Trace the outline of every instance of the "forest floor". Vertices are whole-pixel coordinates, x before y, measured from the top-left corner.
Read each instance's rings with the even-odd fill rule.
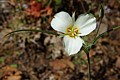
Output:
[[[22,32],[11,34],[5,37],[4,36],[8,33],[15,30],[26,29],[31,29],[44,30],[56,32],[51,28],[50,21],[56,13],[61,11],[65,11],[71,14],[71,16],[74,11],[76,12],[76,17],[79,15],[84,13],[88,11],[95,15],[97,19],[97,24],[99,24],[98,16],[99,14],[99,4],[103,5],[104,12],[104,16],[101,25],[99,33],[100,34],[112,28],[120,25],[120,0],[66,0],[0,0],[0,80],[87,80],[88,77],[87,58],[85,53],[82,49],[79,53],[72,56],[68,56],[65,51],[63,46],[62,37],[53,35],[51,34],[47,34],[39,32]],[[99,39],[95,45],[94,45],[90,51],[91,67],[91,74],[92,80],[120,80],[120,29],[113,31]],[[89,35],[85,37],[85,40],[92,41],[93,38],[96,32],[95,30],[94,32]]]

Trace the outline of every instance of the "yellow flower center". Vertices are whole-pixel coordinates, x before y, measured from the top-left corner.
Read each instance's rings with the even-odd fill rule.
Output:
[[[66,31],[66,35],[68,35],[73,38],[76,38],[74,37],[78,36],[78,34],[80,34],[78,27],[71,27],[71,26],[67,28]]]

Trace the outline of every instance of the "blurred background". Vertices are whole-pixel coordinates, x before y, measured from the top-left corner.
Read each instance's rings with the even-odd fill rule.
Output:
[[[88,76],[87,69],[87,58],[85,52],[81,50],[78,54],[71,56],[66,55],[63,44],[62,39],[60,36],[56,36],[51,34],[47,34],[39,32],[20,32],[9,35],[7,37],[3,38],[6,34],[10,32],[15,30],[26,29],[33,29],[51,31],[56,32],[51,28],[50,23],[53,17],[57,12],[64,11],[68,12],[71,16],[74,11],[76,12],[76,18],[81,14],[88,12],[94,14],[97,19],[97,24],[101,23],[100,22],[98,18],[99,12],[99,6],[102,5],[104,10],[104,17],[103,17],[99,33],[100,34],[112,28],[120,25],[120,0],[0,0],[0,80],[87,80],[87,74]],[[92,80],[120,80],[120,29],[113,31],[99,39],[97,43],[94,45],[90,51],[91,65],[91,74]],[[93,38],[96,32],[95,30],[94,32],[89,35],[84,37],[84,40],[89,43]]]

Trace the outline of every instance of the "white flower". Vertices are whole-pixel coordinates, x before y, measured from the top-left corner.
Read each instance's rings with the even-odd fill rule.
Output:
[[[57,13],[52,20],[51,23],[52,28],[57,31],[64,33],[65,35],[63,39],[65,47],[65,49],[69,55],[75,54],[79,52],[82,46],[84,41],[80,38],[80,36],[84,36],[87,35],[93,31],[96,27],[96,19],[93,15],[87,14],[83,14],[79,16],[78,17],[76,21],[75,20],[74,15],[75,15],[74,13],[72,17],[66,12],[62,11],[62,12]]]

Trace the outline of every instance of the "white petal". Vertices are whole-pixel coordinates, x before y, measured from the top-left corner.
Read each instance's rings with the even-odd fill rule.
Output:
[[[84,14],[80,16],[79,16],[74,25],[75,26],[79,27],[80,31],[80,35],[78,36],[83,36],[87,35],[93,31],[96,27],[96,18],[92,15],[88,14]]]
[[[89,18],[90,18],[88,14],[83,14],[79,15],[75,23],[75,25],[79,25],[77,26],[82,27],[83,24],[84,26],[85,21],[86,23]]]
[[[51,22],[51,25],[54,30],[59,31],[65,33],[67,27],[72,26],[73,25],[72,18],[68,13],[62,11],[62,12],[57,13],[54,17]]]
[[[80,37],[72,38],[66,35],[63,39],[65,47],[65,51],[70,55],[71,55],[75,54],[79,52],[82,46],[83,42],[83,41]]]

